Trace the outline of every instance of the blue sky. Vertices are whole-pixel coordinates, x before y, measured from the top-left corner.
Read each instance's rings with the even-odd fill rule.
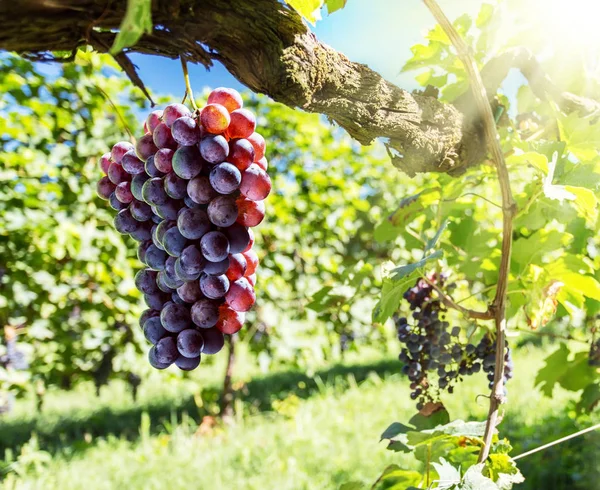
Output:
[[[412,45],[422,41],[424,33],[435,23],[421,0],[348,0],[346,7],[330,16],[324,13],[324,17],[313,29],[321,41],[346,54],[351,60],[367,64],[390,81],[404,88],[410,89],[415,88],[414,73],[399,73],[405,61],[411,56],[410,49]],[[184,88],[179,61],[148,55],[132,55],[133,61],[139,68],[141,78],[155,93],[172,94],[178,98],[183,95]],[[233,78],[222,65],[216,64],[209,72],[202,66],[193,65],[189,67],[193,90],[200,90],[204,87],[228,86],[240,89],[242,85]],[[476,15],[483,0],[440,0],[440,5],[451,19],[465,13]]]

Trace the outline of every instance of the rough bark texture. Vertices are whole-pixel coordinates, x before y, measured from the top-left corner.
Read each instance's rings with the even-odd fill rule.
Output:
[[[352,62],[342,54],[322,43],[310,32],[297,14],[277,0],[153,0],[154,32],[142,38],[132,51],[175,58],[182,54],[189,60],[209,66],[217,59],[239,80],[255,92],[263,93],[289,106],[323,114],[337,123],[361,144],[368,144],[376,138],[383,138],[395,166],[410,174],[429,171],[457,172],[481,159],[481,146],[475,130],[463,131],[463,115],[454,107],[440,102],[434,97],[412,94],[390,83],[364,65]],[[0,48],[21,53],[43,53],[49,50],[71,51],[88,43],[99,51],[106,51],[111,45],[126,8],[126,0],[20,0],[0,2]]]

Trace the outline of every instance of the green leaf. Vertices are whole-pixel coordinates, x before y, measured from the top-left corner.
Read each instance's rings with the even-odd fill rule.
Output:
[[[484,26],[492,19],[494,12],[494,8],[491,4],[485,3],[482,5],[475,22],[477,27],[480,28]]]
[[[522,153],[515,152],[515,154],[509,156],[506,160],[507,165],[513,166],[516,165],[531,165],[545,174],[549,173],[548,172],[548,160],[546,155],[537,152],[532,151],[528,152],[520,152]]]
[[[589,366],[587,352],[579,352],[570,360],[570,350],[566,344],[561,344],[560,348],[546,358],[544,367],[538,373],[535,380],[535,385],[540,387],[540,389],[545,396],[551,397],[555,386],[559,385],[565,389],[571,391],[577,391],[583,389],[594,380],[594,372],[593,368]]]
[[[491,453],[486,463],[486,469],[490,477],[500,489],[510,490],[514,484],[520,483],[525,480],[516,466],[515,462],[505,453]]]
[[[421,474],[415,471],[402,469],[397,465],[394,464],[387,467],[378,479],[374,486],[373,485],[372,490],[407,490],[411,487],[419,485],[422,480]]]
[[[415,414],[409,421],[410,424],[414,426],[418,430],[423,430],[432,429],[439,426],[442,426],[450,422],[450,416],[448,412],[445,408],[441,407],[428,416],[423,415],[420,413]]]
[[[340,9],[344,8],[347,2],[347,0],[325,0],[325,1],[329,15]]]
[[[450,463],[443,458],[440,458],[440,463],[433,462],[431,463],[438,475],[439,484],[436,488],[449,488],[461,481],[461,474],[460,469],[456,468]]]
[[[363,483],[359,482],[349,482],[342,484],[339,488],[339,490],[364,490],[367,488],[366,487]]]
[[[561,137],[567,144],[567,149],[572,153],[580,160],[590,160],[598,155],[598,148],[600,148],[600,124],[596,122],[596,118],[588,117],[582,117],[575,111],[566,116],[561,114],[558,115],[557,121]]]
[[[465,422],[461,420],[456,420],[447,424],[418,432],[412,431],[407,434],[407,440],[410,446],[415,446],[430,442],[442,436],[482,437],[484,433],[486,422]]]
[[[396,436],[400,434],[405,434],[409,431],[414,429],[398,422],[393,422],[381,435],[380,440],[391,439]]]
[[[427,243],[424,251],[425,253],[426,254],[436,246],[441,236],[445,230],[448,224],[448,219],[446,219],[442,224],[436,233]]]
[[[152,17],[152,0],[128,0],[126,13],[120,26],[119,32],[115,39],[110,51],[113,55],[117,54],[127,47],[133,46],[143,34],[150,34],[153,28]]]
[[[478,464],[470,467],[466,472],[461,482],[454,488],[457,490],[498,490],[498,486],[493,481],[482,474],[484,468],[484,464]]]
[[[564,187],[566,191],[574,195],[573,204],[577,210],[579,215],[583,217],[590,225],[594,226],[598,218],[598,199],[592,190],[581,187],[577,187],[568,185]]]
[[[593,411],[600,403],[600,383],[593,383],[585,387],[582,394],[580,399],[577,404],[577,408],[578,412],[582,412],[589,413]]]
[[[320,11],[323,4],[323,0],[286,0],[286,2],[304,18],[313,25],[319,20],[321,19],[321,15]]]

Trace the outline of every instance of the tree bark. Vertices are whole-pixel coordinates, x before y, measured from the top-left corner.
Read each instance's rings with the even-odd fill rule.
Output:
[[[231,419],[234,415],[234,406],[233,408],[234,395],[232,385],[233,374],[235,363],[235,350],[236,336],[232,335],[229,335],[226,342],[228,346],[228,359],[225,372],[220,403],[220,414],[223,419]]]
[[[440,103],[436,97],[410,93],[390,83],[365,65],[353,62],[316,38],[293,10],[277,0],[153,0],[153,33],[142,37],[132,51],[175,58],[182,54],[189,60],[210,67],[214,60],[222,62],[234,76],[253,91],[265,94],[286,105],[325,115],[337,123],[362,145],[370,144],[376,138],[382,138],[395,166],[411,175],[420,172],[459,172],[481,160],[483,150],[477,130],[468,127],[460,111],[452,105]],[[21,0],[0,2],[0,49],[46,57],[49,51],[73,51],[81,46],[89,45],[103,53],[110,47],[125,12],[127,2],[122,0]]]

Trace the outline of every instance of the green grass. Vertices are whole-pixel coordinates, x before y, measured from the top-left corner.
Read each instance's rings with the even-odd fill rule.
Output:
[[[339,366],[320,372],[316,380],[301,373],[277,373],[256,378],[244,388],[237,402],[239,415],[232,425],[194,436],[199,411],[195,405],[189,405],[191,387],[182,382],[173,384],[178,390],[156,384],[153,398],[150,386],[137,405],[127,401],[126,392],[114,397],[122,388],[113,385],[114,407],[104,398],[98,411],[93,408],[94,398],[81,401],[74,412],[62,410],[61,421],[75,420],[78,413],[80,425],[96,428],[77,439],[61,438],[49,431],[41,449],[50,448],[52,455],[36,450],[34,444],[24,446],[21,457],[4,483],[6,489],[59,489],[63,490],[195,488],[217,490],[245,489],[278,490],[334,489],[347,480],[374,481],[383,468],[392,462],[407,466],[416,465],[411,456],[388,452],[377,437],[392,421],[407,421],[414,411],[406,382],[397,372],[395,360],[366,366]],[[509,403],[501,431],[515,443],[515,454],[565,435],[589,424],[591,420],[572,421],[565,408],[575,395],[558,389],[552,399],[544,398],[533,386],[534,376],[548,350],[523,348],[515,358],[517,376],[509,385]],[[598,489],[600,451],[598,435],[593,434],[522,460],[521,466],[528,481],[523,489]],[[484,419],[487,409],[487,399],[476,395],[487,392],[485,377],[480,376],[467,382],[444,400],[452,416],[465,419]],[[21,413],[0,428],[3,439],[9,428],[15,430],[33,420]],[[61,403],[38,421],[38,428],[59,414]],[[110,426],[120,417],[122,421],[113,431]],[[141,416],[143,412],[153,413],[154,420]],[[151,409],[164,404],[164,411]],[[50,444],[52,434],[56,440]]]

